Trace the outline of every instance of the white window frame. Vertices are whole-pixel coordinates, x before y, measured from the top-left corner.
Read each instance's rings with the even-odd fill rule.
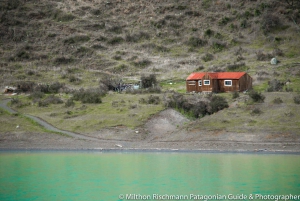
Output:
[[[210,80],[204,80],[203,83],[205,85],[210,85]],[[205,83],[208,82],[207,84]]]
[[[232,81],[233,80],[224,80],[224,86],[232,86]],[[231,84],[226,84],[226,82],[230,82]]]
[[[188,81],[188,85],[196,85],[196,81]]]
[[[198,86],[202,86],[202,80],[199,80],[198,82]]]

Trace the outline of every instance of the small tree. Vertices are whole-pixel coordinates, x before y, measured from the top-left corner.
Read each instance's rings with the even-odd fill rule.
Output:
[[[225,98],[220,96],[212,96],[210,104],[210,111],[209,111],[211,114],[219,111],[225,108],[228,108],[229,106]]]
[[[251,99],[255,102],[260,102],[260,103],[264,102],[265,96],[260,93],[261,92],[257,92],[253,90],[249,92],[249,95]]]
[[[146,76],[142,75],[141,78],[141,83],[143,88],[148,88],[153,87],[157,85],[157,81],[156,76],[155,74],[150,74],[152,75]]]

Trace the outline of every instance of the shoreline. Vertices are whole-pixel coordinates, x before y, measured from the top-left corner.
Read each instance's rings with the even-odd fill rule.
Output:
[[[17,152],[88,152],[111,153],[135,153],[139,152],[144,153],[211,153],[216,154],[221,153],[228,154],[232,153],[233,154],[279,154],[298,155],[300,155],[300,151],[282,150],[252,150],[254,151],[248,150],[227,150],[205,149],[171,149],[163,148],[165,149],[157,148],[150,149],[132,148],[128,148],[124,149],[120,148],[82,148],[84,149],[72,148],[67,149],[65,148],[56,148],[58,149],[52,148],[48,149],[32,148],[0,148],[0,155],[1,153],[10,152],[10,153]]]

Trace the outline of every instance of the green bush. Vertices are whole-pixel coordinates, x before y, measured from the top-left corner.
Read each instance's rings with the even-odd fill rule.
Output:
[[[146,99],[142,98],[139,100],[139,103],[144,104],[151,104],[158,105],[160,102],[160,98],[159,96],[151,95]]]
[[[254,102],[258,102],[260,103],[264,102],[265,96],[263,95],[259,92],[257,92],[253,90],[251,90],[248,95],[249,95],[249,96]]]
[[[83,103],[102,103],[101,96],[104,94],[98,89],[89,89],[87,90],[81,89],[79,90],[74,92],[73,95],[73,99],[77,101],[81,101]]]
[[[239,96],[239,92],[236,91],[232,93],[232,99],[234,99],[239,98],[240,94]]]
[[[143,88],[149,88],[153,87],[157,85],[157,81],[156,76],[155,74],[152,74],[148,76],[142,75],[141,78],[141,83]]]
[[[68,99],[65,103],[65,107],[73,107],[75,104],[72,98]]]
[[[254,108],[251,113],[253,115],[258,115],[262,114],[262,111],[258,108]]]
[[[213,54],[207,53],[205,55],[200,58],[205,62],[213,60],[214,58]]]
[[[125,40],[121,37],[114,37],[107,41],[108,44],[113,45],[119,44],[123,42]]]
[[[34,91],[34,92],[30,94],[29,98],[34,99],[40,99],[44,97],[45,96],[44,92],[38,91]]]
[[[282,99],[279,97],[278,97],[274,99],[273,102],[275,104],[279,104],[283,103]]]
[[[195,48],[200,47],[201,47],[207,44],[207,41],[197,37],[190,37],[187,43],[188,45]]]
[[[296,104],[300,104],[300,95],[298,95],[294,97],[294,103]]]
[[[218,96],[212,96],[211,101],[209,105],[210,105],[209,113],[211,113],[211,114],[219,111],[229,107],[228,103],[224,97]]]

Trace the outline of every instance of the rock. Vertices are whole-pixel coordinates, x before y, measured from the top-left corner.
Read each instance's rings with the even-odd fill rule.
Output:
[[[276,58],[272,58],[270,62],[271,62],[272,65],[276,65],[278,62]]]

